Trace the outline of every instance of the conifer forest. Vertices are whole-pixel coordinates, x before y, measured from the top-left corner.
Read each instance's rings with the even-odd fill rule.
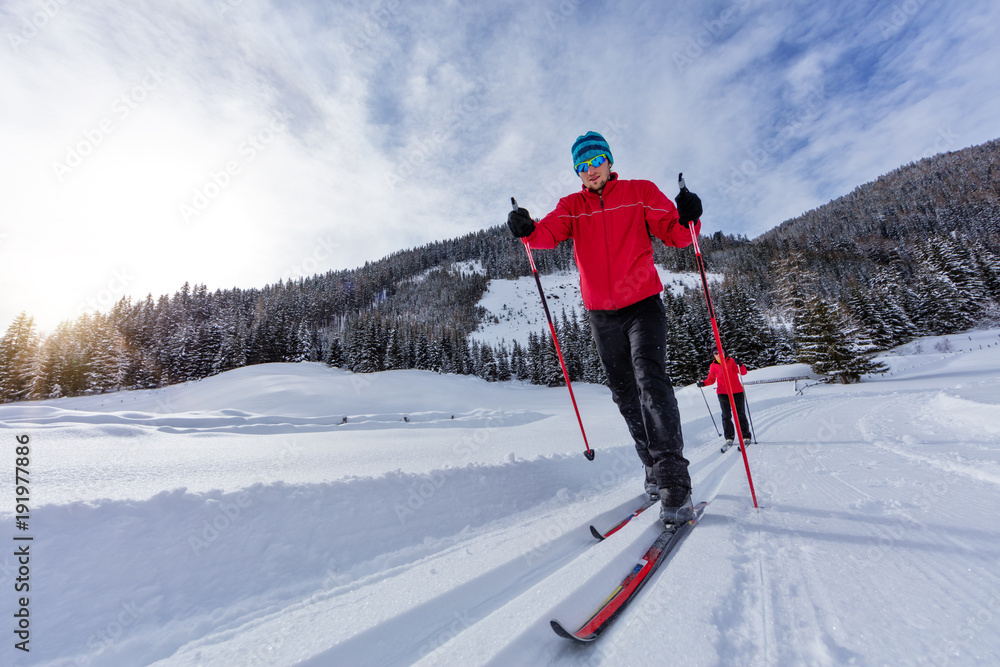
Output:
[[[518,379],[540,385],[564,382],[547,327],[529,333],[527,343],[484,344],[469,338],[486,313],[477,305],[490,281],[531,275],[522,247],[503,224],[507,210],[498,210],[495,226],[458,238],[398,252],[364,266],[256,288],[209,291],[204,285],[184,285],[172,295],[121,300],[108,312],[90,312],[40,335],[29,312],[16,317],[0,339],[0,401],[32,400],[162,386],[196,380],[239,367],[270,362],[318,361],[360,373],[406,368],[474,375],[490,380]],[[909,163],[823,206],[786,221],[753,240],[704,229],[700,244],[708,271],[726,276],[712,287],[712,297],[727,352],[751,368],[801,360],[830,381],[851,382],[881,370],[871,355],[921,336],[949,334],[1000,319],[1000,139],[985,144]],[[675,385],[701,379],[713,355],[714,341],[701,288],[676,296],[668,290],[663,295],[669,322],[668,367]],[[592,344],[586,312],[551,309],[571,380],[603,382],[603,371]],[[665,247],[654,239],[656,264],[674,272],[696,272],[694,252]],[[533,251],[540,273],[574,269],[572,242],[552,251]]]

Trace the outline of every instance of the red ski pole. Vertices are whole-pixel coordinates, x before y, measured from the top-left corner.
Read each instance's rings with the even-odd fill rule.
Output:
[[[736,431],[739,441],[754,507],[758,508],[756,496],[741,428],[729,375],[726,371],[726,359],[716,318],[711,298],[703,259],[697,239],[697,234],[693,226],[689,228],[696,257],[696,261],[701,278],[711,324],[713,331],[718,355],[723,371],[723,377],[721,381],[725,381]],[[681,192],[688,192],[681,172],[678,179]]]
[[[585,445],[585,457],[592,462],[595,455],[589,446],[580,414],[567,370],[550,313],[536,266],[527,240],[521,238],[526,251],[534,278],[539,292],[544,311],[550,330],[555,348],[578,421]],[[511,200],[514,211],[518,209],[516,201],[512,196]]]

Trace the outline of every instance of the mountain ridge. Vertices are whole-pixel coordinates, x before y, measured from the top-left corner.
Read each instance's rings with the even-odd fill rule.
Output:
[[[401,251],[354,269],[333,271],[256,288],[208,291],[204,285],[185,285],[176,293],[135,302],[125,297],[107,313],[88,313],[62,324],[50,336],[38,336],[27,313],[17,318],[0,341],[0,401],[102,392],[119,388],[148,388],[196,379],[241,366],[271,362],[321,360],[359,372],[409,368],[474,374],[494,380],[512,376],[545,383],[554,381],[544,329],[531,349],[483,344],[469,336],[489,314],[479,303],[492,280],[525,277],[530,271],[521,245],[502,224],[452,239]],[[917,336],[946,334],[1000,318],[1000,169],[1000,139],[910,163],[783,223],[753,239],[716,230],[699,240],[708,270],[727,276],[712,292],[727,348],[760,367],[801,357],[807,329],[845,332],[854,348],[887,349]],[[664,292],[675,358],[667,360],[676,379],[687,382],[711,359],[711,337],[700,291],[679,296]],[[591,381],[601,381],[581,313],[564,321],[571,358],[579,350],[578,372]],[[685,274],[696,270],[694,253],[654,243],[654,260],[666,271]],[[540,274],[576,270],[571,242],[552,250],[533,252]],[[461,263],[475,260],[483,272],[462,270]]]

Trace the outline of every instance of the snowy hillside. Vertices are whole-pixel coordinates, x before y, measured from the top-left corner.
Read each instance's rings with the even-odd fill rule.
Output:
[[[590,647],[573,646],[550,631],[549,618],[580,622],[641,555],[657,530],[655,513],[646,512],[603,543],[592,539],[588,525],[608,526],[629,512],[641,494],[641,470],[606,388],[579,384],[576,391],[596,460],[587,462],[566,390],[407,371],[359,376],[309,363],[253,366],[169,389],[0,406],[0,434],[7,453],[0,518],[9,541],[0,558],[2,616],[7,619],[0,665],[34,665],[683,665],[998,664],[1000,650],[1000,330],[921,340],[883,356],[892,373],[855,386],[766,383],[747,387],[758,443],[747,450],[761,508],[754,511],[739,451],[724,454],[701,393],[694,385],[677,390],[697,500],[711,501],[704,520],[606,636]],[[17,435],[29,436],[30,512],[27,531],[15,529],[13,481]],[[28,595],[30,654],[15,649],[19,596]],[[16,593],[17,545],[30,544],[30,592]],[[800,375],[798,367],[754,370],[752,380]]]
[[[470,337],[494,345],[502,341],[509,344],[516,340],[522,345],[527,345],[529,333],[549,332],[534,278],[529,276],[516,279],[493,279],[479,304],[490,314]],[[543,288],[552,316],[559,320],[564,309],[569,317],[574,310],[579,314],[584,312],[580,289],[580,278],[576,271],[540,275]],[[701,279],[698,273],[674,273],[657,266],[660,278],[665,288],[680,296],[686,288],[701,289]],[[710,274],[706,276],[710,282],[722,282],[723,274]]]

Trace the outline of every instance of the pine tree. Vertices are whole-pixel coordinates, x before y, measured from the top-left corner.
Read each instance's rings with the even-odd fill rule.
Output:
[[[970,327],[982,312],[986,290],[974,267],[967,249],[953,236],[942,236],[918,245],[917,250],[919,260],[919,276],[922,280],[923,296],[927,301],[924,305],[924,321],[937,322],[932,333],[951,333]],[[927,311],[933,308],[938,310],[933,315]]]
[[[371,373],[381,371],[381,363],[385,353],[381,349],[380,341],[381,333],[379,320],[374,317],[370,317],[360,322],[351,337],[351,352],[350,356],[352,363],[351,370],[357,373]]]
[[[809,364],[814,372],[836,379],[845,384],[858,382],[862,376],[885,371],[887,367],[871,358],[872,346],[837,308],[820,297],[814,296],[806,299],[802,306],[803,311],[798,318],[800,323],[796,330],[796,339],[800,362]]]
[[[544,371],[543,347],[545,340],[540,342],[539,335],[534,332],[529,332],[527,350],[527,361],[529,373],[529,380],[531,384],[541,385],[547,383],[547,375]]]
[[[512,377],[511,367],[506,346],[501,342],[498,347],[498,351],[496,355],[497,359],[497,380],[503,382],[509,381]]]
[[[791,251],[773,265],[773,273],[778,277],[775,281],[775,290],[779,306],[783,314],[791,320],[792,329],[795,330],[799,324],[796,318],[801,317],[805,310],[805,302],[809,294],[816,293],[815,285],[817,278],[815,274],[808,269],[805,256],[801,252]]]
[[[238,322],[220,322],[216,324],[220,341],[216,355],[212,362],[212,373],[216,374],[242,367],[246,365],[247,357],[244,337],[241,333],[242,327]]]
[[[994,301],[1000,300],[1000,256],[993,252],[981,241],[976,241],[971,249],[971,253],[974,259],[974,264],[980,279],[986,288],[988,295],[992,295]]]
[[[531,375],[529,365],[526,359],[526,354],[519,342],[515,340],[513,344],[511,355],[511,367],[513,378],[522,382],[531,380]]]
[[[0,340],[0,401],[15,401],[27,398],[31,390],[34,380],[39,341],[35,331],[33,318],[22,312],[8,328],[5,334]]]
[[[344,368],[348,366],[344,347],[339,337],[333,337],[330,341],[326,354],[325,363],[331,367]]]
[[[591,330],[589,316],[585,310],[579,316],[577,325],[580,331],[581,341],[584,350],[583,359],[583,379],[587,382],[597,384],[607,384],[607,375],[598,353]]]
[[[405,361],[401,346],[399,342],[399,328],[393,325],[389,330],[387,336],[385,359],[383,365],[386,370],[394,370],[406,368]]]
[[[975,319],[968,312],[963,295],[945,274],[934,269],[928,260],[922,260],[913,291],[917,299],[915,311],[911,316],[921,334],[929,335],[955,333],[971,326]]]
[[[690,376],[699,356],[690,336],[686,320],[686,305],[669,291],[664,294],[666,318],[666,344],[665,360],[667,374],[675,384],[680,385],[687,384],[691,381]]]
[[[84,316],[81,333],[83,337],[87,367],[86,375],[87,393],[101,393],[115,390],[118,371],[118,362],[115,346],[115,336],[107,317],[95,312],[92,316]]]
[[[742,285],[734,282],[725,282],[718,291],[717,317],[727,356],[738,359],[752,369],[777,364],[775,352],[777,341],[777,335],[757,308],[755,300]]]
[[[422,331],[417,334],[415,345],[415,360],[414,367],[420,370],[432,370],[432,362],[430,342],[426,333]]]
[[[290,338],[290,346],[285,356],[284,360],[289,362],[296,363],[304,362],[309,360],[311,348],[311,337],[310,332],[305,322],[301,321]]]
[[[53,335],[46,338],[38,348],[37,361],[30,391],[27,397],[32,400],[41,400],[62,397],[62,391],[58,383],[59,359],[59,351],[57,347],[57,338]]]
[[[539,338],[540,354],[540,361],[541,384],[551,387],[565,385],[565,379],[555,346],[550,332],[540,334]],[[559,331],[556,327],[556,335],[559,336]]]
[[[480,351],[479,376],[488,381],[493,382],[497,381],[498,377],[498,368],[497,361],[492,348],[489,344],[484,343],[480,347]]]

